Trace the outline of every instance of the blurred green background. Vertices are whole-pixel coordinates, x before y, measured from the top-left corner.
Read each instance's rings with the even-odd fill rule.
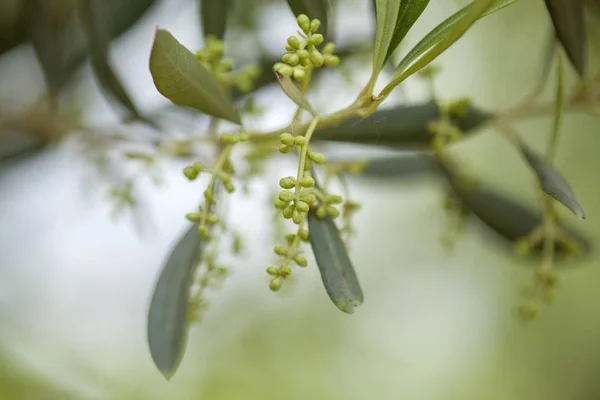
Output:
[[[0,398],[9,400],[92,399],[224,399],[455,400],[459,399],[600,400],[600,359],[599,265],[597,251],[583,261],[561,268],[555,304],[542,307],[539,319],[525,326],[516,316],[521,287],[532,280],[534,266],[517,258],[472,226],[456,237],[455,249],[448,253],[439,242],[449,220],[443,208],[444,193],[437,179],[425,174],[410,180],[351,180],[352,197],[364,206],[356,218],[351,253],[366,299],[354,316],[341,314],[327,299],[315,265],[295,273],[293,283],[280,293],[270,293],[264,268],[272,262],[273,226],[268,200],[280,177],[295,170],[294,160],[278,159],[269,164],[265,179],[253,181],[250,194],[236,193],[228,206],[231,223],[245,237],[245,252],[241,258],[224,255],[234,274],[214,293],[200,324],[193,328],[184,361],[172,382],[166,382],[152,364],[145,338],[146,313],[153,285],[168,250],[185,225],[183,215],[195,205],[203,183],[185,182],[178,162],[160,165],[161,184],[155,187],[148,178],[139,178],[142,210],[118,220],[111,218],[113,205],[106,196],[107,184],[90,168],[91,160],[75,139],[0,168]],[[542,0],[523,1],[483,20],[436,62],[443,69],[435,85],[443,99],[468,96],[484,110],[508,109],[536,86],[550,21]],[[141,109],[152,110],[168,105],[155,90],[147,67],[155,26],[167,29],[191,50],[202,46],[197,2],[180,0],[157,1],[133,28],[113,42],[112,53],[115,68]],[[587,115],[569,115],[564,119],[556,163],[574,189],[588,216],[584,222],[564,213],[568,222],[589,235],[593,243],[599,242],[600,189],[595,171],[600,167],[598,121]],[[471,172],[533,206],[538,200],[534,178],[510,143],[493,129],[487,129],[453,148]],[[238,3],[226,41],[232,53],[250,59],[259,51],[276,56],[282,51],[286,38],[295,31],[294,19],[283,0]],[[30,45],[24,43],[0,57],[0,123],[29,107],[44,90],[43,77]],[[114,111],[102,96],[86,63],[64,98],[82,107],[87,125],[119,132]],[[369,0],[333,1],[337,40],[342,43],[370,42],[374,32]],[[368,78],[370,65],[368,59],[351,63],[352,83],[329,73],[314,93],[313,105],[328,112],[346,105]],[[294,109],[272,85],[257,94],[256,102],[267,109],[264,115],[251,121],[250,127],[268,129],[285,125]],[[408,36],[402,52],[466,2],[433,1]],[[553,122],[551,116],[523,121],[517,127],[527,141],[542,151]],[[419,102],[426,98],[426,85],[413,77],[388,102]],[[0,4],[2,40],[12,37],[10,12],[19,0]],[[554,69],[543,98],[553,99]],[[179,136],[185,131],[177,121],[166,135]],[[572,86],[576,76],[568,65],[567,80]],[[124,165],[116,165],[117,174],[127,169]]]

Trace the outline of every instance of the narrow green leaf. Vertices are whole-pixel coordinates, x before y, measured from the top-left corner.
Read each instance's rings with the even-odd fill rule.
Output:
[[[376,0],[376,33],[373,56],[373,68],[371,82],[373,84],[383,67],[387,58],[388,50],[392,41],[397,25],[401,2],[400,0]]]
[[[314,116],[318,115],[315,111],[301,91],[293,82],[290,78],[283,75],[277,71],[274,71],[278,81],[283,91],[295,104],[304,109],[310,112]]]
[[[333,219],[329,216],[323,219],[317,217],[315,211],[311,210],[308,215],[308,226],[311,245],[321,276],[324,286],[329,297],[336,307],[345,313],[352,314],[363,302],[363,294],[349,256]]]
[[[226,28],[227,18],[231,0],[200,0],[200,9],[202,30],[204,37],[213,36],[221,40],[224,38]]]
[[[582,79],[585,73],[587,40],[585,10],[585,4],[583,0],[545,0],[546,6],[549,12],[557,35],[562,45],[572,64]]]
[[[287,0],[288,6],[296,17],[301,14],[307,15],[311,20],[315,19],[319,19],[321,23],[319,30],[323,36],[327,38],[330,32],[329,21],[329,5],[327,0]]]
[[[354,143],[359,144],[397,147],[402,148],[421,148],[430,146],[433,137],[428,128],[429,123],[436,120],[441,116],[439,108],[434,102],[421,104],[405,106],[403,105],[388,109],[377,110],[370,116],[366,118],[357,117],[346,120],[337,125],[316,129],[313,140]],[[465,136],[472,134],[476,128],[488,121],[493,115],[470,106],[462,117],[453,117],[451,121],[462,130]]]
[[[524,206],[506,194],[482,182],[474,184],[465,185],[445,163],[438,163],[439,169],[462,204],[480,223],[499,236],[511,242],[515,242],[527,236],[542,224],[541,213]],[[574,230],[560,224],[561,230],[566,234],[569,240],[574,242],[579,247],[583,254],[589,253],[591,246],[589,240]],[[564,240],[557,240],[555,249],[558,253],[567,254],[571,253],[572,246]],[[533,249],[538,256],[542,251],[541,243]]]
[[[136,106],[112,68],[109,58],[110,35],[106,27],[110,25],[110,15],[106,7],[107,3],[102,0],[80,0],[80,14],[81,22],[89,44],[91,55],[91,62],[96,78],[106,94],[128,111],[130,118],[142,119],[142,118]]]
[[[187,345],[188,327],[188,314],[189,294],[196,266],[201,254],[201,238],[198,232],[198,224],[192,224],[173,249],[159,276],[151,301],[148,316],[147,334],[149,347],[154,363],[166,379],[170,380],[175,373],[183,357]]]
[[[548,151],[548,160],[551,164],[554,158],[558,140],[558,135],[560,131],[560,126],[564,103],[564,89],[563,74],[562,59],[559,54],[557,57],[557,88],[555,104],[555,108],[553,128],[552,134],[550,140]]]
[[[176,104],[195,109],[201,112],[236,123],[241,124],[240,114],[233,104],[231,98],[220,85],[216,78],[198,61],[194,55],[179,42],[166,30],[157,29],[150,58],[150,69],[156,89],[164,96]]]
[[[406,178],[412,178],[426,172],[430,172],[437,171],[436,163],[431,155],[420,152],[412,152],[408,154],[400,155],[384,156],[370,159],[366,161],[366,166],[362,169],[358,178],[365,177],[369,179],[382,179],[397,178],[401,179]],[[348,164],[359,160],[352,159],[348,159]],[[336,160],[332,160],[328,158],[328,162],[336,162]]]
[[[542,190],[549,195],[572,211],[578,217],[585,219],[585,214],[582,208],[578,202],[570,186],[560,173],[542,157],[524,143],[520,141],[519,148],[528,164],[536,174],[540,182]]]
[[[400,5],[400,8],[395,30],[386,54],[384,62],[388,60],[398,46],[429,4],[429,0],[403,0]]]
[[[389,83],[384,91],[388,92],[409,76],[428,64],[452,44],[462,36],[465,32],[475,21],[502,9],[520,0],[478,0],[471,3],[449,17],[437,26],[415,45],[403,59],[398,66]],[[408,72],[407,69],[427,51],[426,59],[416,67]]]

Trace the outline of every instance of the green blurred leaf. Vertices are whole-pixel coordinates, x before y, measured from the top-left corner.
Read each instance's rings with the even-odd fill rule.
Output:
[[[509,241],[514,242],[527,236],[542,223],[540,211],[534,211],[526,207],[499,191],[486,184],[479,182],[472,184],[465,184],[446,163],[440,161],[438,165],[442,174],[447,180],[456,195],[466,209],[490,230]],[[584,253],[589,253],[591,246],[587,239],[575,231],[560,224],[561,229],[566,233],[568,237],[578,245]],[[558,253],[569,254],[572,246],[563,240],[558,240],[554,248]],[[533,249],[539,255],[542,251],[542,247],[541,243]]]
[[[217,79],[198,61],[194,55],[179,42],[167,30],[157,29],[150,58],[150,69],[155,86],[160,93],[177,105],[192,108],[215,117],[224,119],[241,125],[241,119],[240,114],[233,104],[231,98],[220,85]]]
[[[484,1],[478,0],[471,3],[449,17],[437,26],[418,42],[401,61],[391,79],[389,85],[388,92],[409,76],[428,64],[463,35],[465,32],[475,21],[515,3],[520,0],[502,0]],[[415,67],[408,69],[415,61],[419,61],[419,64],[414,64]],[[419,59],[425,52],[426,54],[423,58]],[[473,6],[477,3],[477,9]]]
[[[22,0],[3,0],[0,4],[0,56],[14,48],[27,40],[25,11]]]
[[[370,159],[366,161],[367,165],[357,177],[366,177],[370,179],[375,178],[379,179],[384,178],[406,178],[413,177],[422,173],[429,172],[437,172],[437,166],[432,156],[428,154],[424,154],[420,152],[401,155],[396,155],[381,157]],[[349,163],[358,161],[356,160],[348,160]],[[327,159],[331,162],[336,160]]]
[[[173,249],[159,276],[151,301],[148,316],[148,341],[150,350],[154,363],[168,381],[174,375],[182,359],[187,345],[189,296],[195,270],[201,254],[201,238],[198,232],[198,224],[192,224]]]
[[[587,39],[585,13],[585,4],[583,0],[545,0],[546,6],[550,14],[557,36],[576,71],[583,78],[585,74]]]
[[[297,105],[301,108],[307,110],[314,116],[318,115],[315,111],[301,91],[293,82],[290,78],[283,75],[277,71],[274,71],[281,88],[286,95]]]
[[[555,155],[562,116],[564,104],[564,83],[562,62],[562,58],[558,54],[557,59],[557,82],[553,128],[548,150],[548,162],[552,163]]]
[[[373,69],[370,83],[373,85],[388,57],[388,52],[397,27],[397,23],[401,5],[401,0],[376,0],[375,8],[376,14],[376,34],[373,55]]]
[[[345,313],[352,314],[363,302],[363,294],[352,264],[334,221],[329,215],[322,220],[316,216],[315,209],[308,212],[308,226],[311,245],[327,294],[336,307]]]
[[[398,17],[394,33],[387,51],[384,62],[388,60],[411,28],[421,15],[429,3],[429,0],[405,0],[401,2]]]
[[[378,110],[366,118],[357,117],[346,120],[336,126],[331,126],[318,129],[313,136],[313,140],[354,143],[359,144],[399,147],[401,148],[428,147],[433,137],[428,128],[429,123],[436,120],[440,117],[439,107],[434,103],[426,103],[418,105],[398,106],[390,109]],[[452,122],[459,127],[467,135],[473,130],[489,120],[493,115],[470,106],[462,117],[453,117]]]
[[[525,159],[537,176],[540,182],[542,190],[549,195],[572,211],[575,215],[581,218],[585,219],[585,214],[582,208],[578,202],[569,184],[556,169],[540,156],[532,149],[520,141],[519,148]]]
[[[111,39],[106,27],[110,25],[110,15],[106,7],[107,3],[102,0],[81,0],[79,10],[83,28],[89,43],[91,55],[91,63],[97,80],[108,96],[125,108],[128,112],[131,118],[141,119],[142,118],[134,103],[112,68],[109,58],[109,48]]]
[[[230,8],[230,0],[200,0],[200,10],[202,30],[204,37],[212,35],[221,40],[224,38],[229,8]]]
[[[287,0],[290,9],[296,17],[301,14],[307,15],[311,20],[315,19],[319,19],[321,23],[321,26],[319,30],[323,36],[327,38],[331,28],[329,27],[330,21],[328,9],[329,5],[327,0]]]

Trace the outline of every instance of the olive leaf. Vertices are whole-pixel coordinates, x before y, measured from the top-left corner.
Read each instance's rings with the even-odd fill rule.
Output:
[[[283,75],[277,71],[274,71],[281,88],[284,92],[295,104],[304,109],[310,112],[314,116],[318,115],[314,109],[301,91],[293,82],[289,77]]]
[[[106,3],[102,0],[80,0],[80,16],[85,33],[89,43],[92,68],[99,83],[108,96],[123,106],[129,113],[131,118],[143,119],[142,118],[136,106],[112,68],[109,58],[110,35],[106,28],[106,22],[109,16],[106,7]]]
[[[356,177],[365,177],[370,179],[406,178],[411,178],[422,173],[429,172],[437,172],[437,166],[432,156],[428,154],[424,154],[420,152],[410,152],[412,153],[401,155],[395,155],[379,157],[365,160],[365,166]],[[358,160],[350,160],[349,158],[348,163],[356,162]],[[337,161],[329,158],[329,163]]]
[[[382,94],[388,93],[405,79],[427,65],[460,38],[465,33],[467,29],[479,19],[491,14],[519,1],[520,0],[476,0],[449,17],[438,25],[417,43],[402,60],[396,69],[388,85],[383,89]],[[416,60],[418,64],[413,64]],[[425,56],[421,57],[425,52]]]
[[[182,359],[187,345],[189,294],[196,266],[200,257],[202,241],[198,231],[198,223],[191,225],[187,231],[180,239],[173,249],[158,278],[151,301],[148,315],[147,330],[148,342],[151,355],[156,366],[166,379],[170,380],[176,371]]]
[[[214,36],[217,38],[222,40],[225,34],[227,18],[230,5],[230,0],[200,0],[200,10],[202,30],[204,37],[210,36]]]
[[[540,182],[542,190],[549,195],[572,211],[578,217],[585,219],[585,213],[575,196],[569,184],[557,170],[542,157],[524,143],[520,142],[518,146],[525,159],[537,176]]]
[[[376,111],[370,116],[366,118],[357,117],[348,119],[335,126],[330,126],[317,129],[313,136],[313,140],[354,143],[358,144],[388,146],[400,148],[422,148],[430,146],[433,136],[429,130],[429,123],[436,120],[441,116],[439,106],[431,102],[422,104],[397,106],[389,109],[381,109]],[[489,120],[493,115],[474,107],[469,107],[461,117],[453,116],[451,121],[462,130],[465,136],[471,134],[475,129]]]
[[[486,227],[499,236],[513,242],[517,241],[527,236],[542,224],[541,213],[524,206],[506,194],[485,183],[478,181],[473,184],[467,184],[445,163],[438,160],[439,173],[444,177],[463,206]],[[569,240],[575,243],[583,253],[589,253],[591,246],[589,240],[574,230],[563,225],[559,225],[561,229]],[[570,254],[573,245],[563,239],[556,242],[555,251],[562,254]],[[532,249],[539,255],[542,251],[541,243]]]
[[[384,63],[390,58],[395,50],[405,37],[408,32],[421,15],[428,5],[430,0],[405,0],[401,2],[395,30],[389,45],[384,61]]]
[[[388,54],[389,48],[395,33],[401,4],[401,0],[376,0],[375,8],[376,14],[376,34],[373,55],[373,69],[370,84],[374,85],[375,81],[382,69]]]
[[[329,6],[327,0],[287,0],[288,6],[296,17],[301,14],[305,14],[312,20],[317,19],[321,22],[320,31],[324,37],[328,37],[329,30],[329,11],[328,13]]]
[[[583,0],[545,0],[546,6],[549,12],[557,35],[569,59],[579,75],[583,78],[585,73],[586,55],[587,41],[585,11],[585,4]]]
[[[215,117],[224,119],[241,125],[241,119],[239,111],[235,107],[230,97],[220,85],[217,79],[197,60],[195,56],[166,30],[157,29],[150,57],[150,69],[156,88],[162,95],[178,105],[192,108]]]
[[[323,219],[318,218],[315,211],[311,210],[308,214],[308,226],[311,245],[321,276],[324,286],[329,297],[336,307],[345,313],[352,314],[363,302],[363,294],[351,261],[336,225],[332,218],[328,216]]]

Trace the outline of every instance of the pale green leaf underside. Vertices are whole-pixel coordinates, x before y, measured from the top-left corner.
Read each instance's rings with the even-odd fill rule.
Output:
[[[240,114],[233,104],[230,98],[213,75],[198,61],[194,55],[179,42],[166,30],[157,29],[150,59],[150,70],[156,87],[159,92],[175,104],[195,109],[201,112],[236,123],[241,124]]]
[[[189,293],[196,265],[200,256],[201,242],[197,224],[193,224],[181,238],[172,251],[161,272],[154,291],[149,309],[147,331],[149,347],[154,363],[167,380],[173,376],[179,366],[187,345]]]
[[[363,294],[352,264],[334,221],[330,216],[320,220],[312,210],[308,213],[308,223],[311,245],[321,276],[324,286],[329,297],[336,307],[345,313],[352,314],[363,302]]]
[[[376,0],[376,34],[373,58],[373,77],[377,76],[383,67],[396,27],[397,20],[400,9],[401,1],[399,0]]]
[[[418,42],[401,61],[392,77],[391,82],[396,81],[410,65],[414,62],[423,54],[436,45],[447,39],[457,25],[464,21],[465,17],[469,14],[474,2],[466,6],[449,17],[437,26]],[[487,10],[480,14],[477,19],[479,19],[491,14],[519,1],[520,0],[494,0]]]
[[[276,76],[281,87],[284,93],[297,105],[301,108],[309,111],[312,115],[316,116],[317,114],[313,107],[310,104],[307,98],[303,94],[300,89],[296,86],[290,78],[283,75],[276,71],[275,72]]]

